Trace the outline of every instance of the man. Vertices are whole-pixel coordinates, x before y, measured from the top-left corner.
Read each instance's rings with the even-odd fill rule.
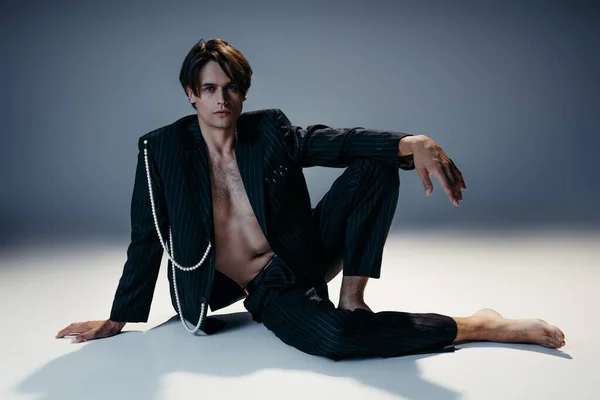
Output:
[[[245,297],[244,304],[253,317],[286,343],[308,353],[336,359],[352,357],[389,356],[442,351],[450,344],[476,340],[536,343],[553,349],[564,346],[564,333],[540,319],[510,320],[487,308],[467,318],[452,318],[444,315],[395,312],[372,312],[362,297],[369,277],[379,278],[384,245],[396,207],[399,189],[398,169],[416,169],[429,196],[434,188],[428,176],[434,175],[453,204],[458,206],[466,186],[460,171],[440,147],[426,136],[362,129],[334,129],[318,124],[304,129],[292,126],[281,110],[264,110],[241,114],[253,71],[241,53],[220,39],[199,42],[189,52],[181,68],[180,81],[196,113],[141,137],[131,210],[132,232],[126,261],[109,320],[70,324],[56,336],[75,335],[76,342],[119,334],[126,322],[147,322],[163,250],[168,254],[172,303],[187,331],[211,333],[219,329],[219,320],[206,316],[208,304],[213,311]],[[302,168],[316,165],[347,168],[313,211],[311,207]],[[344,269],[339,305],[335,307],[328,297],[327,282]]]

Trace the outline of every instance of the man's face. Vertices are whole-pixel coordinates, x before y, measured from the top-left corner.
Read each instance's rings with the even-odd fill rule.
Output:
[[[235,129],[237,119],[242,111],[242,104],[245,99],[239,87],[233,83],[216,61],[209,61],[201,70],[199,76],[199,87],[198,96],[194,95],[190,88],[186,88],[191,102],[195,103],[200,123],[205,126],[217,129]],[[226,111],[220,114],[219,111]]]

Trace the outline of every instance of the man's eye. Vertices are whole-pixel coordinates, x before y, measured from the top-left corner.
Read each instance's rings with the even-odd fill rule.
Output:
[[[214,87],[204,87],[204,91],[209,92],[210,92],[214,91]]]
[[[238,91],[238,87],[235,85],[229,85],[229,90],[236,91]]]

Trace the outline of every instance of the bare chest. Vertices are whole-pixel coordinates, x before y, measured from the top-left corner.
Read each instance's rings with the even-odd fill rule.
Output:
[[[216,257],[216,263],[215,267],[243,287],[264,267],[266,260],[270,254],[270,247],[259,225],[246,193],[242,179],[235,158],[229,162],[211,163],[211,188],[212,194]]]
[[[213,205],[213,212],[220,215],[233,217],[244,215],[253,215],[252,209],[248,199],[236,161],[234,159],[226,163],[221,162],[217,163],[215,162],[211,163],[211,186]]]

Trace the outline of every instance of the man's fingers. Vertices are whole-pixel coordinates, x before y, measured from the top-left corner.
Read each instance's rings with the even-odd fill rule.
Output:
[[[458,201],[462,201],[461,184],[458,176],[456,172],[455,168],[448,164],[444,170],[445,173],[451,186],[451,190],[454,196],[454,199]]]
[[[429,172],[424,168],[417,168],[417,173],[420,178],[422,182],[427,196],[431,195],[433,191],[433,185],[429,177]]]
[[[459,170],[455,167],[454,166],[455,175],[457,179],[456,184],[456,189],[460,197],[461,202],[463,199],[463,195],[461,191],[466,190],[466,186],[462,177],[462,175]]]
[[[86,323],[72,323],[67,327],[57,333],[56,338],[61,338],[67,335],[74,334],[78,334],[86,331],[90,329],[89,328]]]
[[[91,339],[95,339],[98,335],[99,329],[92,329],[80,334],[75,337],[72,341],[72,343],[77,343],[86,341]]]
[[[452,166],[450,161],[445,161],[447,162],[442,162],[440,166],[443,172],[445,173],[449,183],[452,186],[454,186],[456,179],[454,172],[452,169]]]
[[[103,338],[112,336],[119,333],[109,328],[104,324],[97,327],[94,327],[85,332],[78,335],[73,339],[72,343],[76,343],[85,341],[95,339]]]
[[[450,200],[454,200],[458,201],[461,200],[460,195],[460,188],[457,186],[458,178],[454,173],[451,165],[447,163],[442,170],[450,186],[450,190],[452,193],[452,197]]]
[[[443,170],[446,176],[451,187],[451,191],[453,192],[453,197],[456,202],[459,202],[463,200],[462,191],[463,181],[460,172],[456,167],[450,158],[448,164],[444,164]]]
[[[460,181],[462,190],[466,190],[467,189],[463,176],[461,172],[452,160],[450,160],[451,163],[456,172],[456,174]]]
[[[438,169],[433,172],[433,174],[439,182],[448,197],[452,202],[455,206],[458,206],[458,200],[455,199],[455,194],[454,196],[453,190],[448,180],[448,179],[442,169]]]
[[[57,338],[61,338],[65,336],[67,333],[69,328],[68,327],[61,330],[57,333],[55,337]]]

